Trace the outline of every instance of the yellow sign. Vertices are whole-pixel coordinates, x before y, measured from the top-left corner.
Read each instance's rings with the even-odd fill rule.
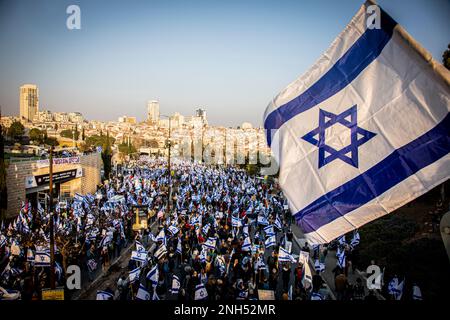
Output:
[[[64,300],[64,288],[58,288],[58,289],[51,290],[53,289],[42,289],[42,300]]]
[[[263,290],[259,289],[258,292],[258,296],[259,300],[275,300],[275,292],[272,290]]]

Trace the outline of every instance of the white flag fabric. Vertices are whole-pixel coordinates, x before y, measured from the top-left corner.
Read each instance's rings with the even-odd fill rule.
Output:
[[[366,8],[373,3],[366,2],[343,31],[311,69],[276,96],[266,109],[264,120],[268,143],[279,166],[279,182],[288,200],[290,210],[310,243],[327,243],[338,237],[396,209],[450,178],[450,141],[448,131],[450,124],[450,72],[438,63],[387,14],[380,7],[380,28],[367,27]]]

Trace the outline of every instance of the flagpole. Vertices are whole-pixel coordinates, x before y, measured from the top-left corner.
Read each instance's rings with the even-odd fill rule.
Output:
[[[50,285],[51,289],[55,289],[55,275],[54,244],[55,240],[54,239],[54,222],[53,220],[54,216],[52,211],[53,197],[53,144],[50,148],[49,159],[49,199],[50,205],[49,203],[50,221]]]

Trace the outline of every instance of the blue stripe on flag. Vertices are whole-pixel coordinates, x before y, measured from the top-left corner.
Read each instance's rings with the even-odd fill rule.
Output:
[[[448,154],[450,151],[450,113],[435,127],[421,136],[402,147],[396,150],[384,159],[365,172],[335,189],[322,196],[294,215],[298,225],[302,228],[305,233],[309,233],[354,210],[382,194],[402,181]]]
[[[385,12],[380,7],[381,17],[381,29],[367,29],[362,35],[338,61],[333,66],[330,70],[304,92],[295,98],[271,112],[265,120],[264,125],[266,132],[268,145],[271,146],[272,135],[270,130],[273,129],[277,130],[286,122],[297,115],[310,109],[334,95],[343,89],[350,83],[373,61],[379,56],[385,46],[391,38],[394,28],[397,23]]]

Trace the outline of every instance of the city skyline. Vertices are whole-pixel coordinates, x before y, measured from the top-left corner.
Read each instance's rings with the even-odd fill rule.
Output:
[[[287,1],[281,6],[273,1],[258,7],[255,1],[218,3],[200,2],[193,6],[175,1],[168,4],[159,1],[147,2],[138,1],[128,7],[118,2],[94,2],[76,1],[81,9],[81,30],[67,30],[65,10],[71,1],[4,1],[0,3],[0,42],[4,50],[0,65],[0,103],[3,115],[18,115],[19,105],[18,87],[26,83],[36,84],[40,90],[40,109],[64,112],[79,111],[89,120],[112,121],[123,115],[136,117],[140,122],[146,119],[146,105],[148,100],[158,100],[164,114],[192,114],[197,107],[208,109],[208,118],[211,125],[239,126],[244,120],[260,127],[264,109],[277,92],[305,72],[328,46],[330,42],[350,20],[363,1],[331,1],[318,4]],[[379,1],[380,5],[390,14],[439,61],[448,41],[450,4],[446,1],[418,1]],[[34,50],[22,50],[24,40]]]

